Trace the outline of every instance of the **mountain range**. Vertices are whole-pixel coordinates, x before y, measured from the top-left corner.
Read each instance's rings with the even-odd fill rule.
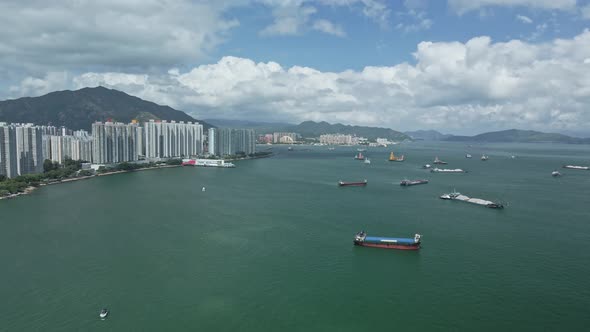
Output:
[[[418,140],[437,141],[444,140],[452,136],[453,135],[443,134],[434,130],[419,130],[415,131],[407,131],[403,133],[409,136],[413,139]]]
[[[590,138],[579,138],[557,133],[546,133],[537,131],[527,130],[510,129],[501,131],[488,132],[472,136],[463,136],[443,134],[434,130],[423,130],[404,132],[413,139],[435,141],[475,142],[494,142],[517,143],[556,143],[579,144],[586,144],[590,143]]]
[[[578,138],[556,133],[547,133],[529,130],[510,129],[510,130],[483,133],[475,136],[451,136],[443,139],[447,141],[452,141],[487,142],[499,142],[522,143],[558,143],[581,144],[585,144],[590,143],[590,138]]]
[[[99,86],[94,88],[85,88],[73,91],[57,91],[38,97],[26,97],[10,100],[0,101],[0,121],[16,123],[32,123],[40,125],[64,126],[73,130],[81,129],[90,130],[93,122],[110,120],[127,123],[134,119],[141,121],[155,120],[198,121],[184,112],[135,97],[120,91]],[[212,126],[207,123],[200,122],[206,130]]]

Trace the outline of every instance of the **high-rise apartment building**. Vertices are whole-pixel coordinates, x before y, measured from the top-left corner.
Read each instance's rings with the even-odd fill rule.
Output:
[[[192,122],[158,121],[151,120],[144,124],[144,136],[145,154],[146,158],[159,158],[186,157],[195,156],[203,153],[203,128],[201,124]]]
[[[39,173],[43,171],[43,155],[42,132],[40,128],[31,124],[26,124],[22,125],[16,125],[16,158],[18,174],[22,175],[26,174]]]
[[[103,123],[97,122],[92,125],[92,147],[93,151],[92,158],[93,163],[102,164],[107,164],[134,161],[138,160],[138,154],[136,142],[138,124],[128,124],[108,122]]]
[[[325,135],[320,135],[320,144],[337,145],[352,145],[353,143],[353,136],[351,135],[335,134],[323,134]]]
[[[240,153],[243,153],[248,155],[255,153],[256,136],[254,129],[242,129],[220,128],[211,128],[209,131],[209,153],[220,156],[233,155]]]
[[[9,125],[5,123],[0,123],[0,174],[10,178],[18,176],[18,172],[16,158],[16,130],[14,126]]]
[[[217,132],[217,128],[209,128],[208,133],[208,150],[209,154],[214,155],[216,155],[216,150],[218,142]]]

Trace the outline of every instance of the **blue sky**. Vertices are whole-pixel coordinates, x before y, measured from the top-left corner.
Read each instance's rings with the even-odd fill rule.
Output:
[[[487,6],[460,15],[449,7],[445,1],[414,1],[422,4],[415,7],[406,7],[403,1],[385,1],[390,12],[386,26],[382,26],[370,18],[362,15],[362,3],[339,7],[319,4],[309,4],[317,10],[310,19],[325,19],[341,26],[346,35],[341,37],[315,31],[304,30],[296,34],[279,34],[268,36],[261,35],[260,31],[273,22],[272,8],[260,4],[235,8],[225,13],[225,17],[238,19],[240,26],[232,32],[231,39],[212,54],[212,60],[228,55],[244,57],[257,61],[274,61],[288,67],[296,65],[307,66],[326,71],[341,71],[349,69],[359,70],[366,66],[384,66],[393,65],[403,62],[416,62],[412,55],[420,41],[459,41],[464,42],[476,36],[489,36],[495,41],[508,41],[512,39],[520,39],[535,42],[541,42],[559,38],[571,38],[589,27],[589,21],[583,19],[579,11],[561,10],[548,10],[527,6]],[[419,26],[423,20],[430,20],[431,24],[428,28]],[[583,7],[585,1],[578,1],[578,6]]]
[[[59,6],[38,0],[5,0],[0,3],[0,99],[42,95],[52,91],[102,85],[183,110],[201,119],[218,118],[292,122],[311,120],[385,126],[399,130],[431,129],[464,134],[513,128],[532,129],[590,136],[590,2],[586,0],[399,0],[146,0],[62,1]]]

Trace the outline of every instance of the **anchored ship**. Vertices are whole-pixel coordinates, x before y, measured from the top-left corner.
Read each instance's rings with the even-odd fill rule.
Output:
[[[433,164],[448,164],[448,163],[439,159],[438,156],[436,156],[433,162]]]
[[[586,166],[567,165],[564,165],[563,168],[570,169],[585,170],[589,170],[590,168],[590,167]]]
[[[368,182],[366,179],[364,181],[354,182],[345,182],[340,180],[338,183],[339,186],[366,186]]]
[[[403,155],[396,157],[394,154],[394,152],[391,152],[388,160],[390,161],[394,161],[403,162],[405,160],[405,156]]]
[[[389,249],[412,250],[416,250],[420,249],[421,241],[421,234],[415,234],[414,238],[398,238],[376,237],[371,237],[367,236],[366,232],[362,231],[355,235],[353,243],[358,246],[374,247],[381,248]]]
[[[427,184],[428,182],[429,181],[424,179],[412,180],[405,179],[400,182],[401,187],[402,186],[409,186],[423,184]]]
[[[441,199],[448,200],[456,200],[470,203],[484,206],[488,208],[500,209],[504,208],[503,204],[490,201],[477,198],[471,198],[458,192],[454,191],[452,193],[444,194],[440,196]]]
[[[436,173],[464,173],[467,171],[460,169],[446,169],[435,168],[431,169],[431,172]]]

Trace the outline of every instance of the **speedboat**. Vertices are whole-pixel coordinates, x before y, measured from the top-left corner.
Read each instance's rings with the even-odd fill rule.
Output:
[[[108,317],[109,312],[107,308],[103,308],[100,313],[99,316],[102,319],[106,319],[107,315]]]
[[[559,171],[555,170],[550,174],[554,177],[562,176],[561,175],[561,173]]]

